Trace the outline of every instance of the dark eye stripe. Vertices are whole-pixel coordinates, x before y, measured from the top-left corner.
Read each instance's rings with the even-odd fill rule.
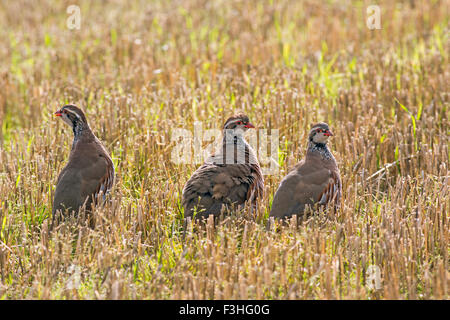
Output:
[[[63,111],[68,115],[70,115],[74,117],[75,118],[81,119],[80,117],[76,112],[69,110],[68,111],[67,109]]]

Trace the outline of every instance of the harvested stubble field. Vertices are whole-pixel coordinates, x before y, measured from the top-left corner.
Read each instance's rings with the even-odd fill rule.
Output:
[[[175,1],[0,1],[0,298],[5,299],[448,299],[449,203],[449,113],[449,4],[445,1],[376,1],[381,11],[381,29],[370,29],[366,26],[368,1],[215,1],[197,0]],[[172,158],[172,131],[178,127],[193,131],[195,121],[200,121],[204,128],[220,128],[228,115],[243,109],[258,128],[279,129],[278,172],[265,176],[265,195],[253,216],[248,210],[201,229],[194,222],[183,239],[182,187],[199,164],[175,164]],[[52,114],[65,103],[73,103],[85,110],[90,126],[111,153],[116,169],[116,182],[106,207],[96,208],[97,224],[94,230],[68,221],[56,232],[48,233],[55,182],[69,155],[73,132]],[[272,199],[282,177],[305,155],[307,133],[312,122],[327,121],[335,134],[329,146],[337,159],[343,182],[343,204],[337,214],[318,213],[298,224],[282,225],[276,230],[265,230]],[[81,19],[80,29],[69,29],[67,8],[74,3],[80,7]]]

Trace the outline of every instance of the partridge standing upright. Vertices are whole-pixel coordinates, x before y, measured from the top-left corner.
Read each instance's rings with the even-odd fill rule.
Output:
[[[317,203],[324,206],[333,205],[336,209],[339,205],[342,190],[340,174],[335,158],[331,153],[327,146],[328,138],[333,135],[326,123],[316,123],[312,128],[309,134],[306,158],[296,165],[290,173],[282,180],[278,189],[275,194],[272,204],[272,208],[269,216],[276,218],[288,217],[295,214],[300,215],[303,213],[306,205],[312,206]]]
[[[183,191],[182,202],[185,211],[185,217],[192,217],[196,211],[195,218],[206,218],[210,215],[219,216],[223,209],[228,209],[240,207],[247,201],[251,201],[253,210],[257,198],[262,196],[263,192],[264,184],[262,173],[257,159],[254,150],[248,145],[243,136],[244,132],[250,128],[254,128],[245,114],[238,114],[229,118],[224,125],[223,130],[223,141],[222,146],[219,152],[210,156],[200,168],[195,171],[184,187]]]
[[[114,168],[113,163],[106,149],[90,129],[83,111],[74,105],[66,105],[54,113],[72,128],[74,135],[73,143],[68,162],[61,172],[58,178],[55,192],[52,212],[53,218],[52,226],[57,220],[59,210],[63,216],[68,213],[78,213],[79,208],[85,205],[87,212],[92,208],[92,203],[97,201],[99,194],[105,195],[111,188],[114,182]]]

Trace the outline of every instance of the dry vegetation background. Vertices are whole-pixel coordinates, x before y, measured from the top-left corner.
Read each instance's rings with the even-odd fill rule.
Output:
[[[369,30],[366,26],[366,8],[371,1],[215,1],[197,0],[175,1],[40,1],[0,1],[0,298],[5,299],[397,299],[447,299],[449,267],[449,167],[449,5],[448,1],[376,1],[381,9],[382,30]],[[198,165],[177,165],[170,161],[173,144],[170,133],[175,128],[193,129],[193,121],[202,121],[203,128],[220,128],[224,120],[236,109],[244,109],[259,128],[279,129],[279,174],[265,176],[265,196],[256,215],[239,214],[198,232],[195,225],[183,241],[180,202],[183,185]],[[72,141],[72,131],[52,115],[64,103],[73,103],[85,109],[91,126],[110,151],[117,169],[111,204],[97,209],[98,221],[95,230],[69,223],[47,236],[56,177],[67,161]],[[316,121],[327,121],[335,133],[330,146],[339,164],[343,181],[343,206],[338,214],[327,219],[319,214],[300,225],[280,226],[278,232],[264,230],[273,194],[288,169],[304,156],[309,125]],[[68,30],[66,8],[73,3],[81,6],[81,30]],[[368,269],[380,268],[380,287],[369,286]]]

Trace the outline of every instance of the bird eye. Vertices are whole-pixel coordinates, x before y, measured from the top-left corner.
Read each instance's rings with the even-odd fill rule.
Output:
[[[322,132],[322,129],[317,129],[318,134],[319,133]]]
[[[238,121],[237,124],[240,125],[242,124],[242,121]]]

